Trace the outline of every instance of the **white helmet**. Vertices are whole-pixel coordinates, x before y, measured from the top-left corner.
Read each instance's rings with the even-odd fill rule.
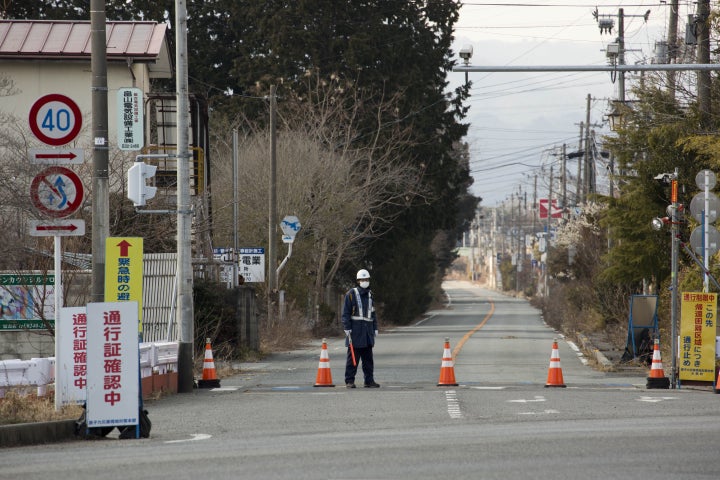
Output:
[[[357,280],[368,280],[370,279],[370,275],[368,271],[364,269],[362,269],[358,271],[356,277]]]

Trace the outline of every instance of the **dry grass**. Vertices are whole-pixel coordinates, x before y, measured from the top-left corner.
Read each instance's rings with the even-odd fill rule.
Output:
[[[299,314],[290,308],[283,322],[263,322],[260,327],[260,351],[269,353],[281,351],[293,350],[305,344],[313,338],[312,330],[305,319]]]
[[[53,394],[43,397],[38,397],[35,395],[24,395],[24,392],[13,389],[10,389],[0,401],[0,425],[41,422],[61,420],[78,419],[82,413],[82,407],[79,405],[68,405],[63,407],[58,411],[55,410]]]

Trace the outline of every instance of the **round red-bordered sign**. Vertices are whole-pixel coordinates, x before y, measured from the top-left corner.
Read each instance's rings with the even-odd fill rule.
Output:
[[[29,115],[29,126],[34,135],[44,143],[55,146],[65,145],[73,140],[78,134],[82,126],[82,114],[77,104],[70,98],[61,94],[49,94],[40,98],[32,105]]]
[[[31,184],[31,199],[34,206],[43,214],[52,218],[61,218],[71,215],[81,206],[84,195],[84,189],[81,181],[75,172],[65,167],[59,166],[52,166],[44,170],[39,174],[35,176]]]

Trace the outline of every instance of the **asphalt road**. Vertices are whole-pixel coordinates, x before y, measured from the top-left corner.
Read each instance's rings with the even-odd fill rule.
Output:
[[[645,376],[593,371],[570,343],[560,337],[559,350],[566,388],[545,388],[553,339],[558,336],[527,303],[462,283],[450,282],[445,285],[452,301],[449,308],[431,313],[419,324],[381,333],[375,352],[377,389],[346,389],[343,385],[344,348],[341,339],[332,339],[328,345],[334,388],[314,388],[321,342],[304,349],[273,356],[258,364],[243,364],[242,374],[222,379],[222,388],[172,396],[148,405],[153,427],[150,439],[81,441],[0,450],[0,479],[101,478],[159,478],[426,479],[449,478],[498,479],[532,478],[543,479],[715,479],[719,477],[720,396],[700,390],[647,390]],[[445,336],[457,352],[454,371],[459,387],[437,387]]]

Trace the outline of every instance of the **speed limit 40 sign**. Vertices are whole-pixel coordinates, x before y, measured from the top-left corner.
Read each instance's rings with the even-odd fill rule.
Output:
[[[60,94],[48,94],[38,99],[31,107],[29,115],[29,126],[34,135],[41,141],[49,145],[58,146],[64,145],[72,141],[78,134],[82,126],[82,114],[77,104],[67,96]]]

